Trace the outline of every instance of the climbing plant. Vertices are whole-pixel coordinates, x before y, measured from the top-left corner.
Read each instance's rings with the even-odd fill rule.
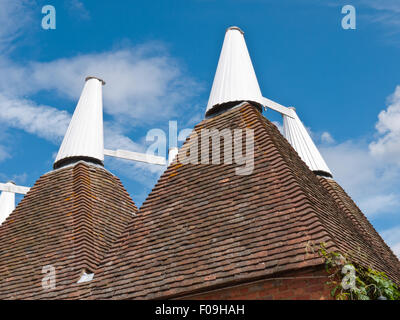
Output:
[[[349,257],[338,252],[328,251],[322,242],[318,250],[320,254],[325,260],[325,267],[330,276],[330,280],[327,284],[332,286],[331,295],[338,300],[400,300],[400,289],[395,283],[391,281],[385,273],[368,268],[363,267],[353,262]]]

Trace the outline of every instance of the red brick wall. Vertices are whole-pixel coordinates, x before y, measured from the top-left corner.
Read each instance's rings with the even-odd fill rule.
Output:
[[[283,274],[272,278],[250,283],[220,289],[196,295],[187,296],[183,299],[204,300],[244,300],[248,299],[253,300],[320,300],[331,299],[330,292],[330,288],[326,283],[328,280],[327,274],[325,270],[317,269],[306,270]]]

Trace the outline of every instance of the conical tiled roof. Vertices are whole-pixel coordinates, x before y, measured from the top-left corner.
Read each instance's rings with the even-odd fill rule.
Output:
[[[0,299],[65,299],[78,298],[86,284],[76,285],[83,272],[94,272],[113,243],[132,220],[138,210],[118,178],[100,166],[81,161],[73,165],[70,165],[43,175],[35,184],[9,217],[0,227]],[[49,267],[55,267],[55,289],[43,289],[42,282]]]
[[[135,299],[172,298],[255,280],[285,271],[299,270],[311,266],[320,266],[324,262],[311,248],[324,241],[327,248],[349,254],[359,263],[386,272],[396,282],[400,282],[399,262],[379,237],[374,236],[372,226],[368,227],[361,212],[346,209],[332,190],[311,171],[293,148],[272,123],[263,117],[256,107],[245,103],[212,118],[204,120],[193,129],[200,136],[200,129],[253,129],[255,138],[254,155],[254,169],[250,175],[236,175],[237,164],[184,164],[174,161],[163,174],[143,205],[132,223],[113,247],[97,271],[95,280],[92,284],[92,298]],[[189,138],[179,152],[178,160],[195,142]],[[355,221],[354,214],[360,214],[359,223]],[[223,155],[224,146],[221,139],[220,151]],[[365,228],[366,232],[361,232],[360,225]]]

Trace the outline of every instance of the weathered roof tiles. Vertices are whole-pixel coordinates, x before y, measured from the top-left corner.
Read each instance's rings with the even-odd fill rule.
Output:
[[[117,177],[100,167],[82,161],[43,175],[35,184],[6,221],[0,227],[0,299],[68,299],[80,297],[80,290],[86,290],[84,285],[76,285],[83,272],[94,272],[113,243],[132,220],[137,210],[135,205]],[[46,290],[42,287],[42,281],[45,277],[44,268],[54,267],[56,285],[54,289]]]
[[[101,265],[92,287],[93,298],[138,299],[172,298],[262,277],[286,271],[321,265],[324,261],[310,248],[324,241],[330,249],[349,253],[362,263],[386,272],[396,281],[400,281],[400,271],[397,265],[389,267],[386,260],[378,258],[381,253],[375,250],[370,240],[362,235],[349,216],[278,131],[276,127],[261,115],[257,108],[247,103],[209,119],[204,120],[193,129],[198,132],[202,129],[250,128],[255,130],[255,148],[254,171],[248,176],[235,175],[236,164],[184,164],[174,161],[160,178],[128,229],[114,246]],[[178,157],[192,143],[189,138],[179,152]],[[387,249],[386,256],[392,255],[392,262],[396,259]],[[223,152],[223,144],[221,139],[221,155]]]

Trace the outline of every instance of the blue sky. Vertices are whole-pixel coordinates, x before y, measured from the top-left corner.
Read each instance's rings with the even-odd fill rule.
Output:
[[[92,74],[104,77],[105,147],[144,151],[146,147],[145,135],[152,127],[167,130],[169,120],[178,120],[178,129],[191,128],[203,118],[226,28],[235,25],[242,27],[263,95],[282,104],[295,106],[300,117],[310,131],[337,180],[355,200],[396,253],[400,254],[400,66],[400,2],[396,0],[317,1],[313,0],[284,1],[252,0],[186,0],[120,1],[66,0],[26,1],[0,0],[0,147],[0,180],[4,182],[11,179],[22,185],[32,186],[41,175],[51,170],[55,156],[83,86],[85,76]],[[142,203],[162,172],[162,168],[107,158],[106,167],[120,178],[136,203]],[[344,30],[341,26],[341,9],[346,3],[356,7],[357,30]],[[56,7],[56,30],[41,29],[41,7],[48,4]],[[268,111],[264,115],[279,125],[281,121],[279,114]]]

